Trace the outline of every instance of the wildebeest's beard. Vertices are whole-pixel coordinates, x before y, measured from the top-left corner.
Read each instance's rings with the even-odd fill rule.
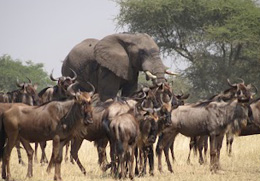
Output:
[[[248,105],[246,104],[237,104],[234,112],[232,126],[232,131],[233,133],[238,135],[240,132],[242,128],[246,127],[247,123],[248,118],[249,119],[248,115],[249,115]]]
[[[74,100],[73,103],[70,108],[69,108],[67,113],[62,117],[60,122],[62,127],[64,130],[68,130],[68,131],[72,129],[74,126],[76,122],[76,121],[80,121],[82,119],[83,115],[82,111],[81,110],[80,105],[75,102]]]
[[[148,143],[151,144],[155,143],[158,130],[158,123],[153,119],[154,120],[150,120],[151,127],[150,128],[148,139]]]
[[[166,110],[166,108],[165,110],[164,108],[160,110],[160,114],[159,119],[160,120],[162,121],[163,125],[168,126],[170,126],[172,124],[171,117],[171,112]]]

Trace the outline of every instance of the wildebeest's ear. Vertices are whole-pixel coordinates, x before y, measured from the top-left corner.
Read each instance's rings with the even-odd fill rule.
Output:
[[[35,83],[33,86],[36,91],[38,87],[38,84]]]

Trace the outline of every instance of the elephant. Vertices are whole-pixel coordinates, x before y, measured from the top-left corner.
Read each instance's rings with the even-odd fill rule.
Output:
[[[144,71],[146,74],[146,79],[148,80],[152,79],[154,85],[155,84],[160,85],[166,81],[165,77],[165,73],[175,75],[175,74],[167,70],[160,57],[160,51],[158,46],[152,38],[148,34],[142,33],[118,33],[109,35],[100,40],[90,38],[85,40],[73,47],[63,62],[61,71],[63,76],[69,76],[73,77],[73,69],[77,75],[77,80],[83,89],[89,90],[89,84],[86,82],[90,82],[95,88],[100,97],[101,101],[116,97],[118,92],[121,91],[121,96],[128,97],[132,95],[138,86],[138,79],[139,71]]]

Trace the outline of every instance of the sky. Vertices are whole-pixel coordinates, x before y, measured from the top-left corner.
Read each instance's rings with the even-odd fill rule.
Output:
[[[118,29],[116,25],[115,18],[119,13],[120,7],[112,0],[0,0],[0,56],[6,54],[10,55],[13,59],[18,59],[24,62],[30,60],[35,63],[44,63],[44,70],[51,74],[52,69],[54,70],[53,75],[56,77],[61,76],[61,70],[62,62],[73,47],[85,39],[92,38],[101,39],[109,34],[118,33],[127,30]],[[171,68],[175,66],[167,58],[164,62],[165,65]]]
[[[13,59],[18,59],[24,61],[30,60],[36,63],[43,63],[46,71],[49,73],[54,69],[54,76],[60,76],[62,63],[69,52],[75,45],[87,38],[95,38],[100,39],[110,34],[116,33],[121,31],[116,29],[116,23],[114,19],[119,12],[119,8],[116,3],[110,0],[25,0],[0,0],[0,56],[6,54],[10,55]]]

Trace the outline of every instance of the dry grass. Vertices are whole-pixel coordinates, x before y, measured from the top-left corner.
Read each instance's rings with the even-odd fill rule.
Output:
[[[175,146],[175,153],[177,161],[173,165],[174,173],[172,174],[168,172],[165,161],[163,167],[164,173],[160,174],[157,170],[157,156],[155,159],[155,176],[153,177],[148,175],[141,178],[135,178],[135,180],[149,181],[150,180],[187,180],[191,181],[196,180],[204,181],[219,180],[217,181],[226,180],[259,180],[260,170],[260,146],[259,141],[260,135],[235,138],[233,146],[233,157],[228,157],[226,153],[226,147],[224,143],[221,153],[221,171],[216,174],[212,174],[209,170],[209,162],[204,165],[199,165],[198,161],[198,157],[191,156],[191,165],[187,165],[186,161],[188,152],[189,139],[180,135],[176,137]],[[87,171],[87,175],[85,176],[81,173],[77,165],[74,165],[70,163],[62,163],[62,177],[64,181],[99,180],[113,180],[108,173],[102,173],[97,163],[97,154],[96,149],[91,142],[85,141],[84,142],[79,152],[79,157],[81,160]],[[34,164],[33,171],[34,177],[30,179],[26,178],[27,166],[18,165],[16,149],[13,149],[11,160],[11,171],[13,179],[20,181],[24,180],[25,181],[40,181],[53,180],[53,169],[49,176],[46,172],[47,165],[42,166],[38,163]],[[47,156],[50,157],[51,151],[51,142],[49,142],[47,148]],[[23,160],[27,162],[27,157],[24,150],[22,150]],[[38,153],[38,158],[40,155],[38,151]]]

